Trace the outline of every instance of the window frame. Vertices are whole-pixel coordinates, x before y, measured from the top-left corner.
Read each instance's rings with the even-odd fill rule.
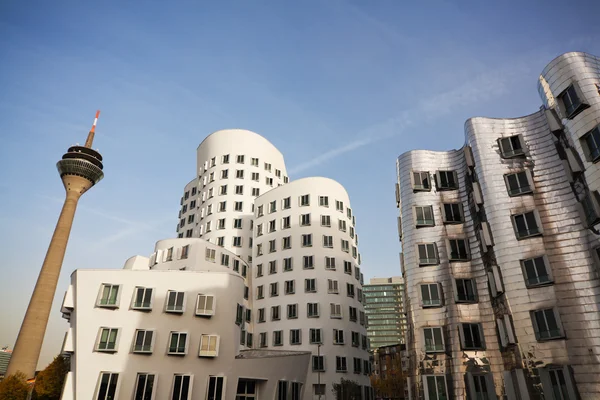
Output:
[[[585,109],[590,108],[586,97],[579,86],[578,82],[572,81],[561,93],[556,96],[558,107],[565,118],[571,120]],[[565,97],[568,96],[570,105],[573,105],[572,98],[574,94],[579,102],[575,107],[566,108],[568,107],[565,103]],[[573,91],[572,93],[568,93],[571,88]]]
[[[140,376],[145,376],[144,385],[142,389],[142,400],[152,400],[155,398],[157,385],[158,375],[154,373],[138,372],[136,375],[135,384],[133,393],[134,399],[137,398],[138,393],[137,393],[140,386]],[[151,375],[152,379],[150,398],[147,397],[146,389],[148,384],[148,379]]]
[[[439,253],[436,242],[423,242],[419,243],[416,243],[415,246],[417,260],[420,267],[422,266],[439,265],[440,262]],[[421,259],[420,257],[419,246],[425,246],[426,251],[428,258],[426,259]],[[429,252],[427,249],[427,245],[433,245],[434,258],[429,258]],[[428,260],[424,262],[423,260]]]
[[[220,336],[215,334],[201,334],[200,336],[198,357],[206,357],[211,358],[218,357],[220,344]],[[205,340],[208,341],[208,349],[203,350],[203,343]],[[211,349],[211,342],[214,337],[215,343],[214,349]]]
[[[466,262],[471,260],[471,256],[470,243],[469,239],[465,237],[454,237],[445,239],[447,248],[447,256],[449,262]],[[457,258],[453,256],[452,247],[452,242],[457,241],[457,249],[460,249],[460,246],[458,246],[458,241],[464,241],[464,246],[466,253],[464,257],[459,253]]]
[[[411,186],[413,190],[413,192],[422,191],[431,191],[432,184],[431,181],[431,176],[429,171],[419,171],[411,170],[410,172],[410,176]],[[419,185],[416,183],[415,174],[419,174],[420,183],[421,182],[423,182],[422,178],[422,174],[426,174],[428,187],[425,187],[423,184]]]
[[[543,227],[539,213],[536,209],[532,209],[527,211],[521,212],[515,214],[511,214],[511,219],[513,227],[517,240],[522,240],[543,235]],[[527,230],[525,235],[520,235],[517,225],[516,221],[517,217],[522,217],[527,226]],[[530,214],[528,213],[532,213],[537,226],[536,225],[537,231],[535,232],[529,233],[531,230],[528,225],[525,215]]]
[[[533,194],[534,190],[534,183],[532,174],[530,169],[526,167],[526,169],[519,171],[508,173],[503,175],[505,183],[509,197],[517,197],[529,194]],[[511,189],[509,182],[509,177],[513,175],[520,185],[519,178],[519,174],[523,174],[524,172],[528,187],[521,186],[517,189]]]
[[[168,290],[166,295],[165,300],[164,312],[167,313],[182,314],[186,311],[187,296],[186,292],[179,291],[175,290]],[[183,295],[182,301],[182,305],[180,310],[176,309],[169,309],[169,301],[170,293],[175,293],[176,295],[175,299],[174,306],[177,307],[177,304],[178,294],[182,293]]]
[[[527,151],[525,142],[522,134],[512,135],[498,138],[497,140],[498,148],[499,146],[500,155],[503,159],[522,158],[527,156]],[[516,137],[521,149],[515,149],[512,142],[512,138],[515,138]],[[503,142],[510,144],[510,150],[504,148]]]
[[[461,322],[459,325],[459,334],[461,346],[461,350],[471,351],[486,350],[486,345],[482,323],[476,322]],[[468,326],[470,333],[471,337],[473,340],[473,346],[467,346],[466,340],[465,329]],[[474,339],[472,327],[476,327],[479,337],[480,342],[480,346],[476,346]]]
[[[96,306],[103,308],[119,308],[120,303],[120,299],[122,292],[122,284],[102,283],[100,286],[100,290],[96,302]],[[108,287],[109,291],[107,301],[111,299],[112,290],[116,287],[117,292],[114,298],[114,303],[102,303],[103,299],[104,289]]]
[[[195,313],[196,316],[201,316],[210,317],[215,314],[216,304],[216,298],[214,295],[210,294],[198,293],[196,298]],[[204,305],[205,307],[201,309],[199,308],[200,302],[201,297],[204,297]],[[212,300],[211,308],[209,310],[206,306],[209,298],[213,299]]]
[[[435,226],[435,219],[434,210],[432,205],[415,205],[412,207],[413,215],[413,220],[416,228],[425,227],[431,227]],[[431,219],[426,219],[425,216],[428,210],[431,215]],[[419,219],[419,212],[423,215],[423,219]]]
[[[465,222],[464,211],[463,207],[462,202],[453,202],[451,203],[442,203],[441,208],[443,223],[448,225],[455,224],[461,224]],[[458,206],[458,213],[460,218],[458,221],[454,220],[449,220],[448,217],[448,213],[446,210],[446,205],[449,205],[451,208],[451,210],[454,217],[454,210],[452,210],[453,205],[454,206]]]
[[[141,286],[136,286],[133,293],[131,307],[132,310],[147,311],[151,311],[153,306],[154,296],[155,292],[154,288],[145,287]],[[142,300],[141,305],[137,305],[137,299],[139,290],[143,290]],[[147,294],[148,289],[150,292],[150,298],[148,302],[144,301],[148,295]]]
[[[153,353],[156,336],[155,330],[151,329],[137,329],[134,331],[134,335],[132,343],[131,353],[136,354],[151,354]],[[142,332],[144,333],[144,337],[142,341],[141,349],[137,349],[137,343],[138,333]],[[146,345],[145,346],[146,338],[149,331],[151,334],[149,349],[145,349]]]
[[[437,170],[435,174],[436,187],[437,191],[445,191],[458,190],[460,187],[457,170]],[[454,186],[447,185],[443,186],[441,177],[443,172],[446,176],[446,181],[448,181],[448,173],[452,173],[454,182]]]
[[[190,336],[188,332],[178,331],[170,331],[169,333],[167,347],[167,355],[183,356],[187,355],[189,346],[189,336]],[[178,339],[177,343],[179,344],[180,340],[182,334],[185,335],[185,341],[184,350],[183,352],[175,351],[171,351],[171,345],[172,337],[174,334],[178,335]],[[177,350],[179,350],[180,346],[177,346]]]
[[[121,334],[121,329],[117,327],[113,327],[101,326],[98,331],[96,342],[94,348],[95,352],[108,353],[117,353]],[[102,342],[102,337],[105,331],[108,331],[104,349],[100,347]],[[114,331],[114,340],[112,343],[113,348],[108,348],[108,345],[111,344],[110,338]]]
[[[94,395],[94,400],[104,400],[113,399],[117,398],[119,391],[121,379],[119,379],[120,375],[120,372],[104,371],[100,371]],[[101,393],[102,386],[102,382],[104,375],[108,375],[108,381],[106,391],[102,397],[100,397]],[[110,385],[111,387],[113,377],[115,377],[116,381],[114,384],[114,391],[110,398]]]
[[[561,320],[560,315],[556,307],[551,307],[549,308],[545,308],[533,310],[530,311],[530,317],[533,327],[536,339],[539,342],[544,342],[554,340],[558,340],[565,339],[565,332]],[[543,312],[545,322],[548,327],[547,317],[545,313],[551,310],[554,316],[557,327],[558,332],[555,336],[547,337],[542,337],[540,329],[537,322],[536,313]]]
[[[552,270],[546,254],[519,260],[520,262],[525,284],[527,288],[533,288],[551,285],[555,282],[552,274]],[[541,259],[545,270],[547,280],[543,281],[540,280],[540,276],[544,276],[539,274],[538,273],[538,265],[535,261]],[[532,263],[532,267],[536,274],[535,278],[529,277],[528,273],[528,269],[526,264],[530,262]],[[537,283],[532,281],[537,280]]]
[[[421,328],[421,332],[423,339],[423,344],[425,353],[444,353],[446,349],[444,334],[445,334],[444,330],[442,326],[425,326]],[[431,337],[433,341],[433,347],[428,348],[426,336],[425,331],[427,330],[431,330]],[[435,337],[434,330],[439,330],[442,344],[435,343]]]
[[[455,296],[455,302],[458,304],[473,304],[478,303],[479,298],[477,288],[477,282],[475,278],[471,277],[466,277],[456,278],[452,279]],[[462,299],[459,296],[459,282],[457,281],[461,281],[465,294],[468,292],[464,283],[466,281],[471,281],[471,287],[473,294],[473,299],[466,298]]]
[[[442,287],[440,283],[436,282],[428,283],[430,282],[423,282],[419,284],[419,294],[422,308],[431,308],[442,307],[444,304],[443,300]],[[426,301],[423,296],[423,286],[427,286],[427,290],[430,298],[432,297],[431,292],[431,286],[436,286],[438,291],[438,303],[433,303],[433,300],[427,300],[431,303],[426,305]]]

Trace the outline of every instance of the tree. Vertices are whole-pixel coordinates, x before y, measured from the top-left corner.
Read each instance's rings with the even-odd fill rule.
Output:
[[[65,378],[69,370],[69,361],[59,354],[43,371],[42,371],[37,374],[32,397],[33,400],[59,400],[61,396]]]
[[[334,394],[336,400],[359,400],[362,398],[361,393],[361,386],[357,382],[347,379],[341,378],[340,383],[334,383],[332,391]]]
[[[5,400],[26,400],[28,395],[29,389],[29,384],[27,383],[25,374],[18,372],[16,374],[10,375],[4,378],[0,383],[0,399]]]

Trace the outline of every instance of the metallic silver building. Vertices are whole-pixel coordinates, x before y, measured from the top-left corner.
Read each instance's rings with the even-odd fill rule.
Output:
[[[600,169],[596,162],[600,160],[600,59],[584,53],[567,53],[553,60],[540,75],[538,87],[544,106],[531,115],[510,119],[472,118],[465,123],[466,143],[462,149],[445,152],[413,151],[402,154],[397,161],[398,184],[399,232],[403,247],[402,268],[406,284],[406,306],[408,318],[407,349],[409,353],[409,392],[412,399],[520,399],[600,399],[600,230]]]
[[[368,323],[367,330],[369,341],[370,349],[374,350],[380,347],[405,343],[404,338],[404,333],[406,330],[406,318],[403,304],[404,282],[403,277],[391,277],[389,278],[371,278],[369,284],[363,285],[363,293],[365,297],[365,311]]]

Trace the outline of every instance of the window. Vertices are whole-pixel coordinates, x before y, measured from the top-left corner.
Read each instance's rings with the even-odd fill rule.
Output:
[[[548,396],[548,397],[556,400],[572,400],[580,398],[578,394],[571,375],[570,367],[566,365],[564,366],[549,366],[542,368],[538,368],[541,382],[543,387],[544,393],[552,393],[553,397]]]
[[[310,206],[309,195],[303,195],[299,197],[301,198],[300,199],[299,204],[301,206]]]
[[[242,247],[242,237],[236,236],[235,235],[232,239],[232,243],[233,247]]]
[[[477,302],[477,296],[475,280],[470,278],[465,279],[455,279],[456,301],[458,303],[473,303]]]
[[[504,177],[508,192],[509,196],[513,197],[525,194],[532,193],[532,186],[533,181],[529,170],[525,170],[520,172],[509,174],[504,175]]]
[[[99,336],[98,341],[96,348],[97,351],[108,352],[112,352],[116,351],[116,345],[118,334],[118,328],[100,328]]]
[[[525,277],[526,285],[529,287],[544,285],[550,283],[553,281],[550,270],[548,267],[547,258],[544,256],[540,256],[532,258],[529,259],[521,260],[522,269]]]
[[[206,400],[222,400],[225,384],[225,377],[221,376],[209,376],[209,380],[208,389]]]
[[[315,318],[319,317],[319,304],[317,303],[307,303],[307,317],[310,318]]]
[[[132,308],[140,310],[151,310],[152,304],[152,298],[153,290],[152,288],[136,287],[134,293],[134,299]]]
[[[589,106],[582,99],[582,97],[578,89],[580,89],[574,85],[576,84],[571,84],[567,89],[557,96],[562,106],[562,110],[567,118],[570,119]]]
[[[219,237],[217,237],[217,242],[216,244],[221,247],[225,247],[224,246],[225,237],[223,236]]]
[[[336,210],[342,212],[343,212],[344,206],[342,201],[340,201],[336,200]]]
[[[431,226],[435,225],[434,221],[433,208],[432,206],[414,206],[413,210],[415,222],[416,227]]]
[[[282,346],[283,344],[283,331],[281,330],[276,330],[278,331],[273,331],[273,346]]]
[[[412,176],[412,185],[414,191],[427,191],[431,190],[430,176],[428,171],[413,171]]]
[[[216,254],[216,250],[214,249],[206,248],[205,252],[205,256],[206,260],[213,262],[215,262]]]
[[[269,204],[269,213],[273,213],[277,211],[277,207],[276,206],[277,202],[275,201],[271,201]]]
[[[252,172],[251,176],[251,180],[256,181],[258,182],[260,178],[260,177],[259,173],[253,172]]]
[[[227,185],[221,185],[219,189],[219,195],[227,195]]]
[[[599,197],[598,192],[594,191],[589,191],[591,192],[586,192],[580,203],[583,215],[583,219],[586,227],[590,228],[600,222],[600,201]]]
[[[271,309],[271,319],[272,321],[276,321],[280,320],[280,306],[272,306]]]
[[[257,244],[256,248],[257,252],[257,256],[262,256],[263,254],[262,244]]]
[[[154,392],[155,376],[154,374],[138,373],[136,379],[136,385],[134,393],[134,400],[152,400]]]
[[[281,170],[277,169],[275,169],[275,173],[276,177],[281,178]]]
[[[462,205],[459,203],[447,203],[443,205],[442,211],[443,215],[443,219],[444,223],[450,224],[455,223],[460,223],[464,222],[464,219]]]
[[[118,307],[119,291],[120,285],[104,284],[101,287],[100,295],[98,300],[97,305],[101,307]]]
[[[198,294],[196,308],[196,315],[203,316],[212,316],[214,313],[214,296],[202,294]]]
[[[325,371],[324,364],[324,356],[312,356],[312,368],[313,372],[323,372]]]
[[[334,257],[327,257],[326,255],[325,260],[325,268],[329,270],[336,270],[335,259]]]
[[[305,279],[305,292],[309,293],[313,293],[316,292],[316,279]]]
[[[540,235],[542,234],[541,225],[539,218],[536,211],[530,211],[525,213],[513,215],[512,216],[513,223],[517,239],[523,239],[529,237]]]
[[[346,222],[347,221],[339,219],[341,220],[338,220],[338,227],[340,231],[346,232],[347,226]]]
[[[338,280],[328,279],[328,293],[333,294],[338,294]]]
[[[284,272],[287,271],[292,271],[293,267],[292,260],[291,256],[290,258],[284,258],[283,260],[284,264],[283,268]],[[284,241],[285,243],[285,239],[284,237]]]
[[[259,159],[257,158],[251,158],[251,165],[254,166],[258,167],[259,163]]]
[[[333,248],[333,236],[325,235],[323,235],[323,247],[328,248]]]
[[[253,400],[257,399],[257,388],[256,381],[251,380],[239,379],[237,387],[236,395],[235,400]]]
[[[326,394],[326,384],[313,384],[313,397],[320,396],[325,396]]]
[[[226,201],[221,201],[223,202],[219,202],[218,212],[225,212],[226,210]],[[208,232],[208,227],[207,230]]]
[[[525,155],[524,148],[524,143],[522,135],[514,135],[512,136],[498,139],[499,146],[502,158],[510,158],[523,156]]]
[[[437,171],[436,176],[436,183],[438,190],[453,190],[458,189],[458,177],[456,171]]]
[[[353,284],[347,283],[347,296],[350,297],[354,298],[355,294],[355,288]]]
[[[265,170],[270,171],[271,171],[272,166],[271,165],[270,163],[264,163],[264,166]]]
[[[216,166],[216,157],[212,157],[210,162],[210,166],[211,168]]]
[[[270,296],[273,297],[278,296],[278,282],[275,282],[270,284]]]
[[[253,334],[249,332],[248,332],[246,336],[246,343],[247,347],[252,348],[253,344]]]
[[[287,306],[287,318],[290,319],[296,319],[298,316],[297,310],[298,306],[297,304],[290,304],[288,305]]]
[[[559,315],[556,309],[553,308],[530,311],[536,338],[539,341],[560,338],[564,336],[561,325]]]
[[[268,342],[267,333],[265,332],[263,332],[259,334],[259,345],[262,349],[263,348],[268,346]]]
[[[222,253],[221,256],[221,265],[225,266],[229,266],[229,255],[224,253]],[[219,245],[221,245],[220,243]]]
[[[287,197],[282,200],[282,209],[290,209],[291,207],[291,197]]]
[[[344,357],[336,356],[336,372],[347,372],[346,357]]]
[[[331,219],[329,215],[321,215],[321,226],[327,227],[331,227]]]
[[[440,285],[436,283],[429,284],[420,284],[421,292],[422,307],[436,307],[442,305],[442,301],[440,291]]]
[[[295,281],[293,280],[287,280],[289,281],[285,281],[285,285],[284,292],[286,294],[294,294],[295,292]]]
[[[258,322],[261,323],[265,322],[266,321],[265,310],[264,308],[260,308],[259,310],[258,308]]]
[[[243,195],[243,185],[236,185],[235,188],[235,194],[238,195]]]
[[[152,330],[144,330],[138,329],[140,330],[136,330],[134,338],[133,351],[135,353],[152,353],[153,340],[154,336]]]
[[[423,243],[417,245],[417,251],[419,259],[419,266],[428,265],[436,265],[439,263],[438,258],[437,247],[435,243]]]
[[[243,164],[245,160],[244,161],[245,157],[244,155],[237,155],[236,160],[237,163],[239,164]]]
[[[485,349],[485,346],[483,336],[483,330],[481,324],[477,323],[461,323],[459,330],[462,348],[465,350],[481,350]]]
[[[349,320],[355,322],[357,321],[357,310],[355,307],[349,306]]]
[[[170,332],[170,338],[168,350],[168,354],[172,354],[183,355],[186,353],[187,337],[187,333],[175,332]]]
[[[425,392],[425,400],[444,400],[448,399],[448,392],[446,383],[446,379],[445,375],[422,375],[424,392]],[[485,398],[481,398],[482,400]]]
[[[276,252],[276,240],[274,239],[269,241],[269,252],[271,253]]]
[[[319,206],[325,207],[329,207],[329,203],[328,198],[327,196],[319,196]]]
[[[223,155],[221,161],[222,164],[228,164],[229,162],[230,155],[228,153],[227,155]]]
[[[600,158],[600,126],[597,126],[589,132],[583,135],[580,140],[582,145],[583,150],[586,158],[589,162],[597,162]]]
[[[342,317],[341,305],[340,304],[330,303],[330,318],[339,319],[343,318]]]
[[[297,345],[301,344],[301,330],[299,329],[291,329],[290,332],[290,345]]]
[[[167,293],[167,301],[165,311],[167,312],[180,313],[184,313],[184,302],[185,292],[169,291]]]
[[[226,169],[221,171],[221,179],[228,179],[228,169]]]
[[[349,261],[344,261],[344,273],[351,275],[352,273],[352,263]]]
[[[429,353],[434,352],[443,352],[445,347],[443,337],[442,327],[428,327],[423,329],[425,344],[425,351]]]
[[[465,239],[448,239],[449,249],[449,256],[448,254],[449,261],[466,261],[470,259],[469,254],[468,245]]]
[[[478,374],[466,373],[466,379],[468,386],[470,398],[477,399],[487,399],[496,398],[494,384],[492,374],[488,373],[484,374]]]
[[[333,329],[333,343],[336,344],[344,344],[344,331],[339,329]]]
[[[218,355],[219,340],[219,336],[213,335],[202,334],[200,339],[199,356],[202,357],[217,357]]]
[[[282,218],[282,229],[289,229],[291,226],[291,217],[289,216]]]
[[[226,219],[224,218],[217,220],[217,229],[225,229]]]
[[[304,234],[301,236],[302,240],[302,247],[311,247],[312,245],[312,234]]]
[[[322,344],[322,340],[321,329],[319,328],[312,328],[308,331],[310,331],[310,343],[313,344]]]
[[[100,374],[97,393],[96,400],[112,400],[116,398],[117,385],[119,374],[110,372],[101,372]]]
[[[361,372],[362,360],[359,358],[354,357],[353,360],[353,369],[354,373],[360,374]]]
[[[258,188],[252,188],[252,196],[257,197],[260,195],[260,189]]]
[[[257,286],[257,299],[263,299],[264,297],[263,289],[263,285],[259,285],[261,286]]]
[[[243,202],[239,202],[238,201],[234,202],[234,211],[243,211]]]
[[[311,225],[310,214],[304,214],[300,215],[300,226],[309,226]]]

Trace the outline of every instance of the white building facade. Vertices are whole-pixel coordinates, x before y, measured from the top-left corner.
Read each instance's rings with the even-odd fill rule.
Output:
[[[196,177],[185,186],[177,228],[179,238],[159,241],[151,257],[132,257],[122,270],[79,270],[75,272],[63,306],[63,312],[72,325],[66,337],[64,352],[71,355],[72,369],[67,378],[63,399],[227,399],[334,399],[333,387],[343,379],[353,381],[360,387],[360,398],[368,400],[373,397],[368,376],[370,370],[357,233],[348,195],[340,183],[324,178],[307,178],[289,183],[282,154],[268,141],[254,132],[236,129],[219,131],[208,136],[198,148]]]
[[[473,118],[465,123],[466,145],[461,149],[446,152],[410,151],[398,157],[397,203],[400,210],[399,231],[403,249],[402,268],[406,284],[406,304],[409,327],[406,346],[410,356],[409,392],[413,398],[434,399],[463,398],[550,399],[600,399],[600,296],[599,175],[597,162],[600,158],[600,59],[584,53],[567,53],[552,61],[540,76],[539,90],[545,105],[538,112],[524,117],[509,119]]]

